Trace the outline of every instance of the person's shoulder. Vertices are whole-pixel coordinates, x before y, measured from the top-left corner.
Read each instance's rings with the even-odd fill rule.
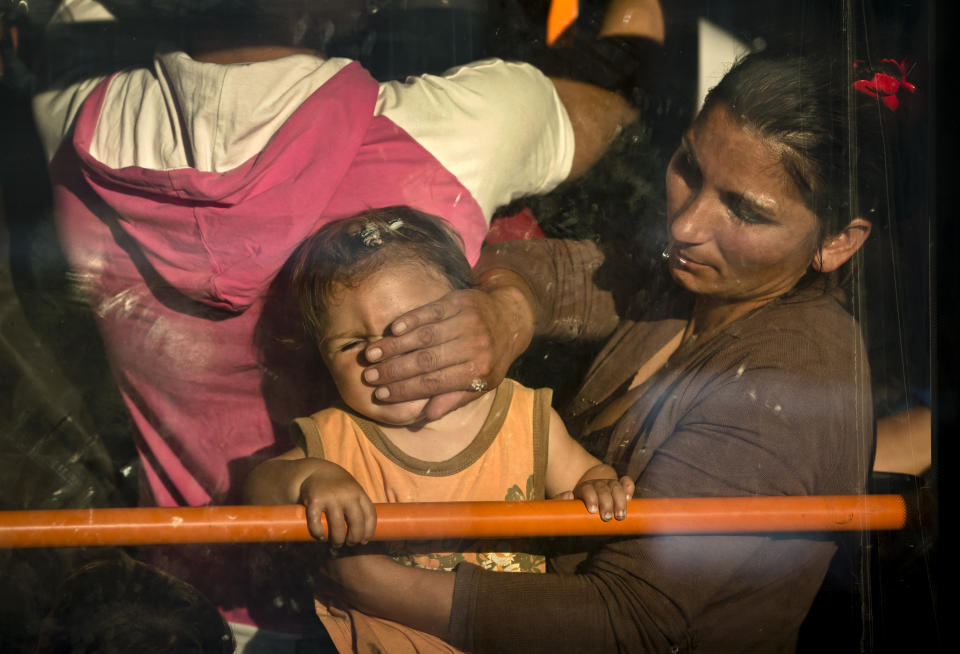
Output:
[[[732,331],[740,335],[752,335],[756,333],[775,332],[795,333],[799,336],[809,335],[813,336],[821,332],[828,332],[835,328],[849,329],[858,328],[856,321],[839,298],[829,293],[812,292],[798,294],[776,299],[757,310],[747,318],[738,322]]]
[[[441,75],[425,74],[398,80],[381,82],[376,110],[377,115],[402,117],[411,110],[421,117],[434,111],[440,119],[449,117],[452,106],[463,109],[466,117],[483,122],[489,121],[501,114],[515,117],[516,107],[527,107],[534,112],[545,111],[560,103],[551,81],[536,68],[528,64],[497,59],[485,59],[449,69]]]
[[[520,91],[532,82],[541,84],[549,83],[548,78],[538,69],[532,65],[524,62],[510,61],[497,58],[487,58],[452,67],[441,74],[426,73],[410,76],[403,80],[381,81],[382,88],[414,88],[418,86],[441,88],[445,86],[477,89],[486,88],[494,89],[515,86]]]
[[[791,329],[801,336],[812,339],[826,347],[835,347],[839,344],[849,344],[851,336],[860,336],[860,325],[847,308],[842,298],[828,292],[814,292],[809,294],[800,294],[777,303],[771,307],[770,322],[784,329]]]
[[[786,310],[803,311],[833,316],[847,320],[851,320],[852,316],[847,306],[845,294],[838,289],[834,290],[815,286],[810,288],[796,291],[780,299],[774,303],[775,307]]]
[[[291,431],[295,434],[298,429],[306,440],[323,444],[325,440],[324,436],[334,434],[339,439],[345,438],[347,434],[360,433],[363,428],[361,423],[364,419],[343,408],[335,406],[322,409],[308,416],[294,419],[290,427]]]
[[[545,395],[552,398],[553,389],[548,387],[530,387],[525,385],[518,381],[511,378],[505,378],[497,390],[508,393],[514,397],[518,396],[529,397]]]
[[[294,422],[302,429],[309,425],[321,432],[328,432],[332,430],[342,430],[349,426],[358,424],[352,413],[342,408],[334,406],[322,409],[312,414],[308,417],[295,419]]]
[[[573,163],[575,144],[572,124],[551,80],[528,64],[489,59],[451,69],[442,75],[425,75],[380,84],[374,114],[393,123],[437,159],[474,197],[488,222],[495,209],[523,195],[543,193],[553,189],[568,176]]]
[[[504,390],[511,389],[510,392],[533,392],[534,389],[526,386],[517,380],[507,377],[505,377],[498,388],[498,390],[502,388]]]
[[[790,367],[804,367],[810,370],[849,366],[862,348],[862,337],[859,325],[838,298],[828,293],[805,293],[772,302],[730,329],[729,333],[734,337],[730,348],[759,366]]]
[[[518,412],[522,414],[528,414],[532,412],[542,412],[547,418],[552,410],[553,389],[548,387],[541,387],[535,388],[529,387],[513,379],[505,378],[494,391],[495,395],[491,407],[491,413],[495,414],[511,412]]]
[[[548,79],[539,69],[528,63],[504,60],[495,58],[487,58],[452,68],[443,74],[444,79],[475,87],[488,87],[492,89],[523,91],[534,85],[545,86],[551,84]]]

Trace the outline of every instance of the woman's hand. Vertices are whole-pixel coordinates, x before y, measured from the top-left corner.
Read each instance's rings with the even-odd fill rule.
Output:
[[[496,270],[487,274],[477,289],[455,291],[434,302],[411,311],[397,318],[390,327],[391,335],[367,347],[365,354],[371,365],[364,372],[364,382],[376,386],[375,395],[381,401],[395,402],[431,398],[424,411],[428,420],[435,420],[499,384],[512,363],[529,345],[534,329],[534,300],[525,282],[515,273]]]
[[[316,468],[303,481],[300,486],[299,501],[305,506],[309,532],[318,540],[327,541],[333,546],[365,544],[373,537],[376,526],[376,512],[373,504],[359,483],[343,468],[329,461],[316,460]],[[326,530],[321,519],[326,514]]]

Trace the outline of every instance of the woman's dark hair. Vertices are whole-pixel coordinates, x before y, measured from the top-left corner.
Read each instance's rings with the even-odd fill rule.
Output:
[[[54,608],[43,624],[36,653],[41,654],[228,654],[235,650],[234,638],[217,608],[193,586],[154,567],[125,556],[120,559],[99,561],[84,566],[65,580],[59,590]]]
[[[746,56],[734,66],[706,98],[705,107],[721,104],[728,108],[733,116],[783,147],[782,161],[809,209],[819,218],[820,239],[839,232],[858,216],[876,223],[888,219],[890,130],[895,128],[896,115],[882,99],[854,89],[853,82],[858,79],[868,79],[879,71],[901,80],[904,72],[893,62],[885,60],[875,67],[866,62],[855,63],[839,57],[782,56],[760,53]]]
[[[305,331],[317,341],[323,337],[330,295],[335,285],[355,286],[384,266],[408,263],[435,270],[448,280],[455,291],[471,287],[471,268],[464,254],[461,237],[442,219],[406,206],[393,206],[369,211],[325,225],[303,243],[294,255],[292,262],[291,285],[296,296]]]

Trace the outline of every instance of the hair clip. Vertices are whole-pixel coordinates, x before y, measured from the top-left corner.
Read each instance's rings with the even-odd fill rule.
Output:
[[[906,60],[898,61],[888,58],[883,58],[880,63],[889,63],[896,67],[900,74],[899,78],[880,72],[875,72],[872,78],[854,81],[853,85],[854,89],[871,97],[877,98],[892,111],[896,111],[899,105],[898,93],[902,87],[913,94],[916,90],[916,86],[905,79],[907,73]],[[858,68],[864,60],[856,60],[852,63],[854,68]]]
[[[391,231],[396,231],[405,224],[402,219],[396,218],[389,222],[388,226]]]
[[[359,233],[359,236],[364,246],[369,247],[374,247],[382,245],[383,242],[381,236],[379,227],[369,222]]]

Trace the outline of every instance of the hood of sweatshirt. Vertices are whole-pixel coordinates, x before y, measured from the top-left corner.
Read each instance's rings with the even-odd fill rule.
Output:
[[[198,302],[230,311],[242,311],[258,298],[299,243],[319,226],[324,209],[350,167],[373,117],[379,85],[359,65],[346,60],[297,55],[255,64],[218,65],[196,62],[181,51],[158,55],[154,68],[119,73],[105,80],[89,95],[77,116],[72,143],[81,161],[83,176],[105,205],[94,209],[105,221],[125,232],[137,245],[155,271],[180,292]]]

